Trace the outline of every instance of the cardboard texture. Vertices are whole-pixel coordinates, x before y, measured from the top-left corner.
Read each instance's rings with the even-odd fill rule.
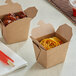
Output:
[[[69,0],[48,0],[48,2],[49,2],[62,13],[73,23],[76,25],[76,17],[73,16],[73,11],[71,6]]]
[[[35,27],[32,31],[32,35],[31,38],[33,43],[35,54],[37,62],[39,63],[46,68],[52,67],[53,66],[62,62],[64,62],[66,55],[69,43],[72,36],[72,28],[66,24],[61,25],[57,30],[56,33],[52,25],[50,24],[46,24],[42,21],[38,21],[40,22],[38,23],[40,26],[36,28]],[[48,38],[52,37],[55,36],[62,40],[64,43],[56,47],[49,50],[45,50],[45,49],[40,43],[41,40],[47,38]],[[65,28],[65,32],[64,30]]]
[[[28,34],[31,20],[35,17],[37,13],[37,9],[34,7],[30,7],[25,10],[24,11],[28,17],[17,20],[11,23],[6,26],[4,25],[2,21],[1,22],[2,33],[4,40],[5,38],[6,43],[8,43],[8,44],[17,42],[25,40],[28,38]],[[21,11],[23,11],[21,7],[22,6],[17,3],[14,3],[10,0],[6,0],[6,3],[8,4],[0,6],[0,18],[4,18],[2,17],[10,13],[15,13]]]
[[[36,28],[35,27],[32,31],[32,37],[37,38],[41,37],[48,34],[53,33],[55,31],[52,25],[50,24],[46,24],[42,21],[39,21],[38,24],[40,27]],[[36,33],[34,33],[35,30]],[[50,25],[50,26],[49,27],[49,25]],[[44,28],[44,26],[45,26],[45,27]],[[46,31],[45,32],[45,30],[46,30]],[[38,33],[38,34],[37,35],[37,33]]]

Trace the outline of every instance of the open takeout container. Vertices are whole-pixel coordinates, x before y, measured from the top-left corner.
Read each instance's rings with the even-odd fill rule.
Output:
[[[2,33],[3,37],[7,44],[8,43],[13,43],[25,40],[28,38],[28,34],[29,30],[30,22],[36,15],[37,13],[37,9],[34,7],[30,7],[25,10],[24,11],[28,17],[23,18],[15,21],[11,23],[6,26],[4,25],[2,21],[1,20],[1,25]],[[8,4],[0,6],[0,19],[4,18],[2,17],[10,13],[15,13],[21,11],[23,11],[20,4],[11,2],[11,0],[6,0],[6,3]]]
[[[32,30],[32,34],[31,38],[33,43],[35,54],[37,62],[39,63],[46,68],[52,67],[53,66],[62,62],[64,62],[66,55],[69,43],[72,36],[72,28],[66,24],[64,24],[60,26],[59,27],[55,33],[55,31],[52,25],[50,24],[46,24],[42,21],[39,21],[38,25],[41,25],[39,27],[35,28]],[[60,45],[49,50],[46,50],[40,43],[41,40],[47,38],[53,37],[54,36],[55,36],[62,40],[63,42],[64,43]]]

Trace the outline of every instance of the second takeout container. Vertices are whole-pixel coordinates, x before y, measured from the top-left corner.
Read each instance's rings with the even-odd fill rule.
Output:
[[[11,23],[6,26],[4,25],[2,21],[1,22],[2,33],[3,37],[7,44],[8,43],[13,43],[25,40],[28,38],[28,34],[30,25],[30,21],[35,17],[37,13],[37,9],[34,7],[30,7],[25,10],[24,11],[25,13],[28,17],[23,18],[15,21]],[[0,6],[0,19],[4,16],[10,13],[15,13],[21,11],[23,11],[21,7],[22,6],[17,3],[10,2],[12,1],[10,0],[6,0],[6,3],[8,4]]]
[[[40,22],[38,23],[40,26],[36,28],[35,27],[32,31],[32,35],[31,38],[33,43],[35,54],[37,62],[39,63],[46,68],[52,67],[53,66],[62,62],[64,62],[66,55],[69,43],[72,36],[72,28],[66,24],[64,24],[60,26],[59,27],[55,33],[55,31],[52,25],[50,24],[46,24],[42,21],[38,21]],[[41,40],[47,38],[53,37],[54,36],[55,36],[62,40],[64,43],[60,45],[49,50],[45,50],[45,49],[40,43]]]

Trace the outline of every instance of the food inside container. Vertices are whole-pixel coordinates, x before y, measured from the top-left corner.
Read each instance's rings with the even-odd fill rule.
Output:
[[[26,9],[23,10],[20,4],[16,3],[14,3],[10,0],[6,0],[5,4],[6,3],[8,4],[4,5],[1,5],[0,8],[0,13],[1,27],[2,35],[4,39],[6,42],[6,43],[10,44],[18,42],[23,41],[28,39],[28,35],[31,21],[36,15],[38,10],[34,7],[30,7]]]
[[[55,28],[54,30],[53,25],[49,24],[50,23],[47,24],[41,20],[41,21],[38,22],[39,27],[37,27],[33,29],[31,34],[32,34],[31,38],[33,43],[34,49],[35,54],[37,62],[43,66],[43,67],[48,68],[58,64],[62,62],[64,62],[66,55],[69,43],[72,36],[72,28],[66,24],[64,24],[58,27],[58,28],[55,32]],[[65,32],[64,30],[65,28]]]
[[[27,15],[22,11],[15,13],[10,13],[6,15],[1,19],[5,26],[6,26],[11,23],[19,19],[21,19],[25,17],[27,17]]]
[[[58,37],[53,37],[49,38],[46,38],[41,40],[40,43],[46,50],[48,50],[57,46],[61,45],[63,43],[62,39],[61,41]]]

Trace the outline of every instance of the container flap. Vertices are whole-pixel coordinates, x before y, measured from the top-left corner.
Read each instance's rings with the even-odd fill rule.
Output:
[[[36,16],[38,10],[34,7],[30,7],[25,10],[24,11],[27,15],[28,17],[33,18]]]
[[[38,25],[41,25],[38,27],[33,29],[32,32],[32,37],[37,38],[50,34],[55,32],[53,26],[50,24],[46,24],[42,21],[40,21],[39,20]]]
[[[71,39],[72,35],[72,28],[66,24],[61,25],[57,30],[56,33],[63,37],[64,38],[68,41]]]
[[[42,49],[46,50],[36,39],[31,36],[30,37],[35,44],[39,47],[44,48]]]
[[[14,3],[10,0],[6,0],[6,5],[1,5],[0,8],[0,17],[9,13],[13,13],[17,12],[22,11],[21,5],[17,3]]]

